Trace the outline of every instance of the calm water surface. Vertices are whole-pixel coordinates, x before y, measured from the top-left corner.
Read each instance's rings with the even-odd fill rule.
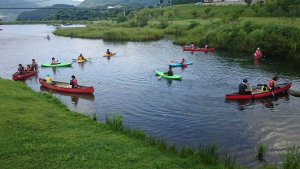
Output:
[[[46,78],[46,74],[50,74],[54,80],[68,82],[73,73],[82,85],[92,85],[96,88],[94,95],[77,95],[51,92],[65,102],[71,110],[78,111],[88,115],[92,112],[96,112],[101,122],[108,113],[122,113],[125,118],[125,125],[132,128],[139,128],[145,131],[148,135],[166,139],[168,143],[175,143],[180,146],[186,145],[196,147],[201,144],[217,143],[222,151],[227,151],[232,154],[236,154],[240,163],[252,167],[258,165],[255,161],[256,146],[261,143],[268,145],[267,161],[277,163],[286,146],[300,143],[300,115],[299,98],[286,94],[270,98],[252,101],[225,101],[224,95],[236,91],[242,78],[247,78],[252,84],[265,83],[276,73],[280,74],[279,82],[293,81],[293,89],[300,90],[300,68],[296,62],[276,61],[266,59],[256,63],[248,56],[244,54],[219,52],[211,54],[182,52],[181,47],[173,45],[171,41],[163,40],[155,42],[107,42],[100,40],[91,40],[75,39],[55,36],[50,33],[55,29],[51,26],[39,25],[16,25],[1,26],[0,37],[0,59],[6,62],[0,66],[0,77],[9,79],[16,70],[19,63],[26,64],[30,63],[31,59],[35,58],[39,64],[44,63],[50,63],[51,57],[55,57],[61,62],[69,62],[81,53],[91,60],[83,64],[74,63],[71,68],[41,68],[37,76],[27,79],[26,83],[36,91],[49,91],[38,84],[38,77]],[[165,79],[158,80],[154,74],[155,70],[167,71],[171,60],[178,61],[183,57],[195,63],[186,69],[174,68],[174,73],[184,76],[182,81],[169,81]],[[117,55],[108,59],[102,56],[107,47],[113,52],[117,52]],[[47,34],[51,34],[51,40],[45,40]]]

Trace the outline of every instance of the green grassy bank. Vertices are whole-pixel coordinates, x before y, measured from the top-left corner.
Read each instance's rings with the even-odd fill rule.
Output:
[[[274,17],[263,13],[265,8],[259,7],[235,5],[223,6],[199,6],[190,4],[188,5],[177,5],[165,8],[145,9],[138,11],[131,12],[127,17],[120,16],[114,21],[110,22],[101,22],[89,25],[85,28],[79,28],[59,30],[55,31],[54,34],[63,36],[85,38],[100,38],[105,40],[140,41],[157,40],[166,37],[171,38],[175,44],[182,45],[187,45],[194,43],[201,47],[207,44],[219,49],[241,51],[250,52],[254,52],[257,47],[260,47],[267,56],[286,58],[291,57],[299,56],[300,34],[300,18],[295,16],[278,17]],[[257,10],[260,10],[261,16]]]
[[[23,83],[0,79],[0,117],[0,169],[10,168],[173,168],[201,168],[210,169],[237,168],[227,162],[227,164],[221,160],[211,156],[207,150],[207,154],[203,152],[193,152],[187,148],[179,153],[175,153],[177,149],[171,148],[167,148],[163,141],[157,142],[146,141],[140,132],[122,132],[113,129],[116,123],[108,120],[108,123],[112,125],[100,124],[87,117],[74,112],[70,112],[59,100],[47,94],[42,94],[34,92]],[[215,148],[210,149],[215,151]]]

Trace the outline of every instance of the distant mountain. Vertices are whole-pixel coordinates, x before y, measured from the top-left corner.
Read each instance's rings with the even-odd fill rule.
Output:
[[[144,7],[155,6],[159,6],[161,3],[162,1],[162,4],[166,4],[171,3],[171,0],[86,0],[79,4],[79,7],[94,7],[101,6],[116,5],[120,5],[132,7],[139,7],[143,6]]]
[[[55,4],[62,4],[77,5],[81,2],[80,1],[68,0],[55,0],[43,1],[39,2],[38,0],[0,0],[0,7],[5,8],[12,8],[16,7],[25,8],[30,8],[40,7],[51,6]],[[15,9],[1,9],[0,12],[0,17],[2,17],[4,21],[5,20],[15,20],[16,17],[23,12],[27,11],[31,11],[33,10]]]
[[[72,5],[76,6],[79,5],[80,1],[70,0],[48,0],[50,1],[46,1],[36,2],[37,5],[43,7],[48,6],[52,6],[56,4],[63,4]]]
[[[23,8],[30,7],[38,7],[37,5],[33,3],[28,3],[31,1],[27,0],[1,0],[0,5],[1,8],[8,8],[19,7]],[[19,9],[2,9],[0,10],[0,14],[3,18],[4,16],[3,20],[14,20],[17,16],[18,15],[23,12],[29,10]]]

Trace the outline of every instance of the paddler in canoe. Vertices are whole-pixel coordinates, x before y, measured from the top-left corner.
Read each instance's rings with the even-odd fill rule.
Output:
[[[181,64],[184,65],[186,64],[186,60],[183,58],[182,57]]]
[[[36,61],[34,60],[36,59],[32,59],[31,68],[31,70],[37,70],[38,69],[38,65]]]
[[[278,76],[274,76],[271,81],[270,79],[268,82],[268,86],[269,90],[273,91],[277,88],[276,85],[277,84]]]
[[[46,83],[53,85],[55,85],[55,83],[54,83],[52,78],[51,78],[49,74],[47,74],[46,77],[45,81],[46,79]]]
[[[76,75],[72,75],[71,77],[72,79],[70,81],[70,88],[78,88],[78,82],[75,76]]]
[[[112,53],[108,50],[110,49],[107,49],[106,54],[108,54],[108,55]]]
[[[180,63],[181,64],[183,68],[187,68],[187,66],[186,61],[183,57]]]
[[[191,49],[195,49],[196,47],[194,43],[193,42],[190,46]]]
[[[25,70],[26,71],[31,71],[32,69],[30,65],[28,64]]]
[[[25,73],[25,68],[21,65],[23,64],[19,64],[18,67],[18,69],[16,73],[14,74],[20,75]]]
[[[172,67],[170,65],[169,68],[168,72],[163,73],[168,76],[173,76],[174,75],[172,69]]]
[[[54,57],[53,58],[52,56],[51,65],[54,65],[59,64],[57,59],[56,61]]]
[[[249,84],[247,79],[243,79],[243,82],[239,84],[239,94],[242,95],[246,95],[251,94],[251,89],[250,82]]]
[[[78,57],[78,61],[85,61],[86,60],[82,54],[81,53]]]

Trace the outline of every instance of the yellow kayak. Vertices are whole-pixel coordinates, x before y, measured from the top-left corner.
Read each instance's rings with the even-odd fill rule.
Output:
[[[86,61],[87,60],[77,60],[78,63],[82,63]]]
[[[108,54],[106,53],[102,56],[107,57],[113,56],[117,53],[112,53]]]

